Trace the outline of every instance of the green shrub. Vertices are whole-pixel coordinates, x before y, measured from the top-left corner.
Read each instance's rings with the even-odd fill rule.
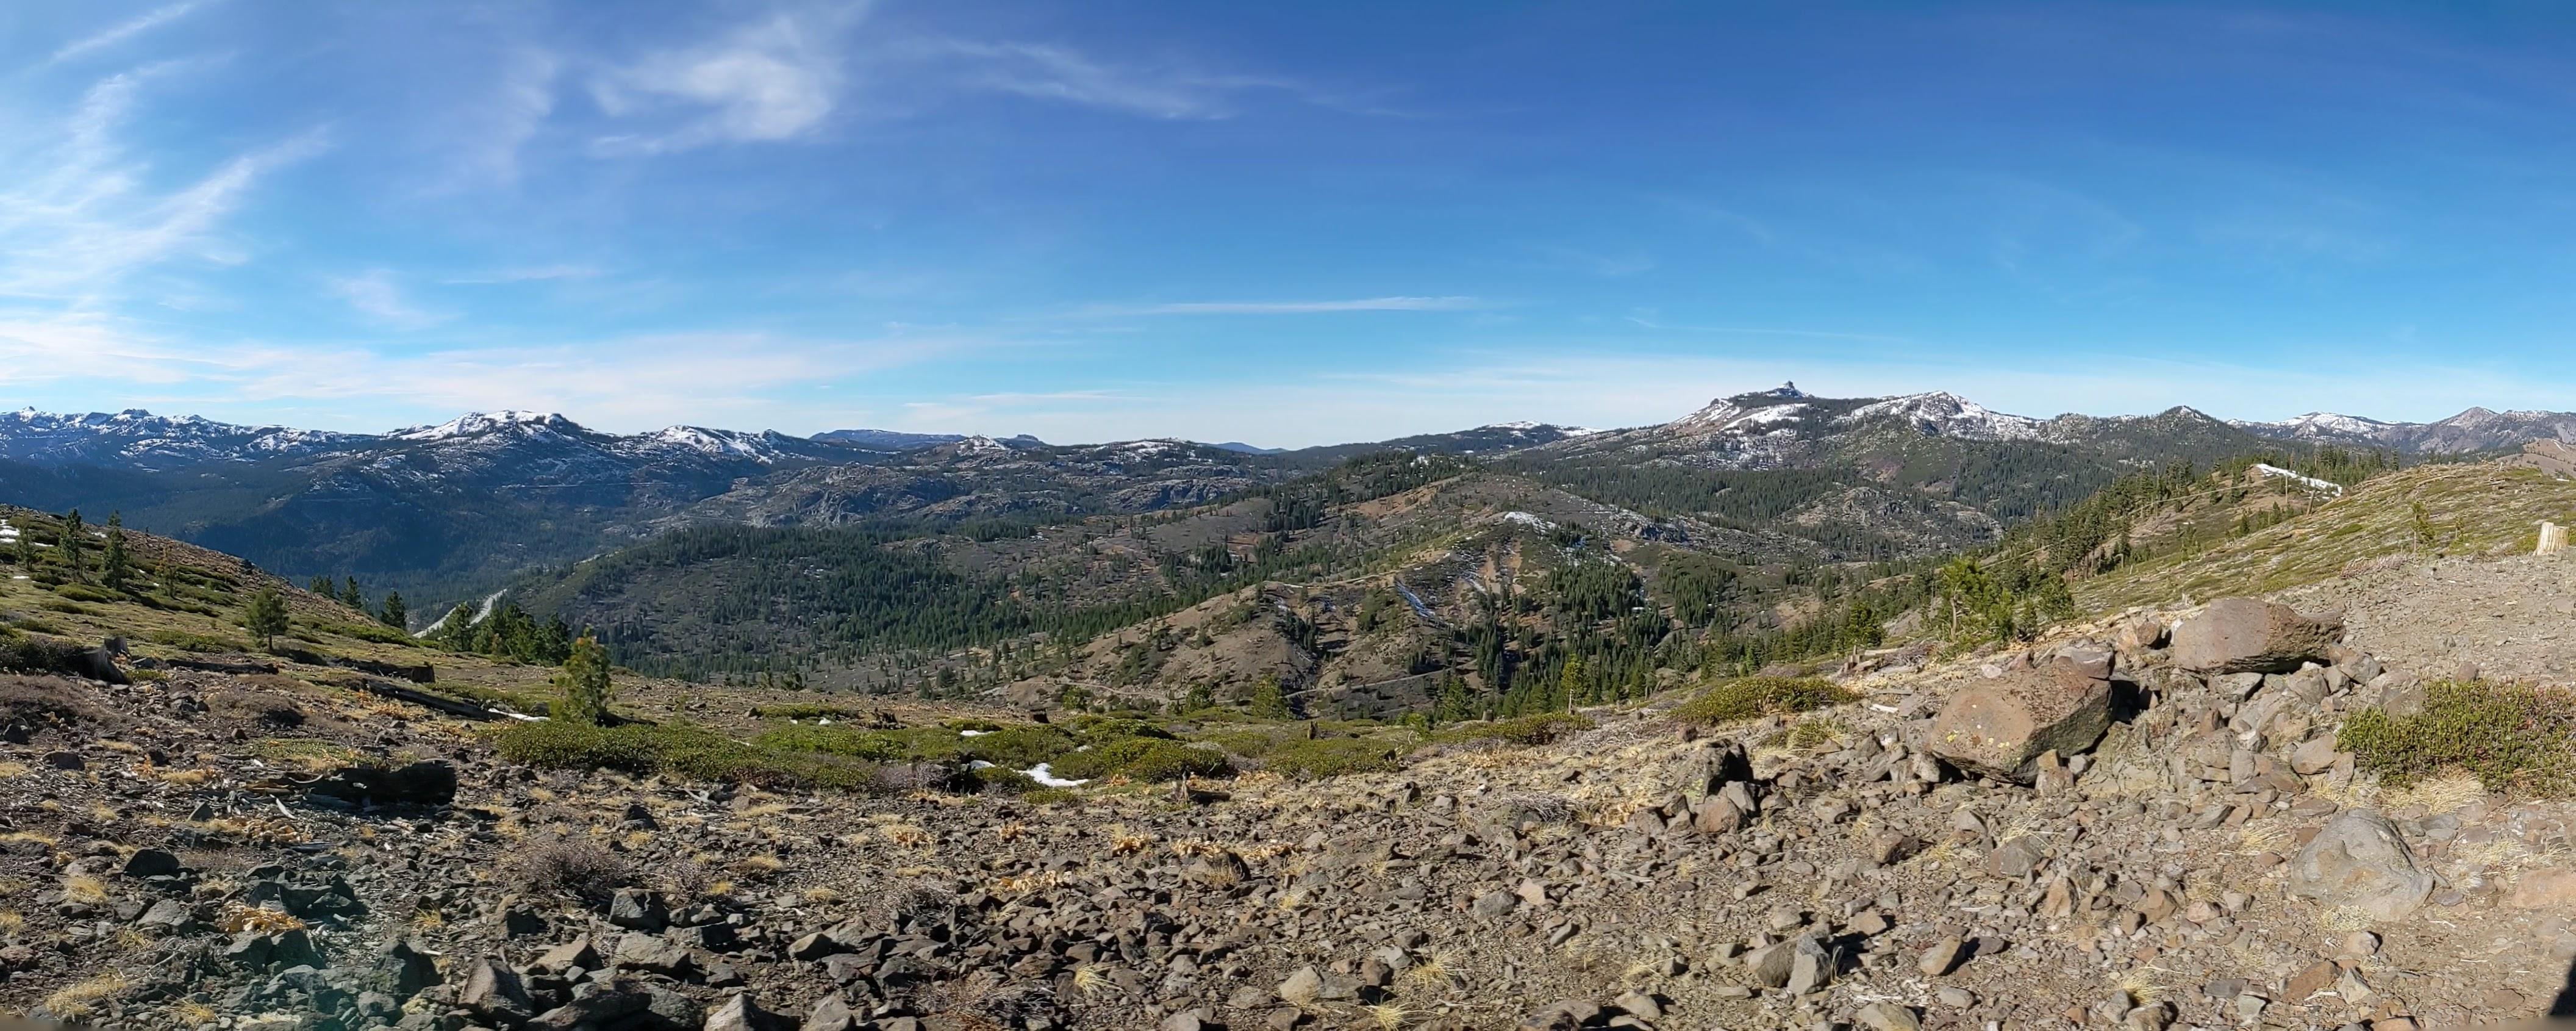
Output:
[[[1096,745],[1127,738],[1173,739],[1174,735],[1161,726],[1142,719],[1093,715],[1083,715],[1072,720],[1065,726],[1075,735],[1082,739],[1083,743]]]
[[[2576,795],[2576,697],[2561,689],[2480,681],[2438,681],[2426,685],[2424,709],[2418,715],[2398,717],[2376,708],[2353,714],[2337,737],[2337,747],[2354,755],[2356,769],[2378,774],[2386,785],[2402,788],[2426,777],[2457,769],[2473,775],[2490,791],[2536,796]]]
[[[58,613],[74,615],[88,615],[93,614],[94,610],[86,606],[67,600],[51,599],[39,603],[38,607],[44,610]]]
[[[62,597],[73,601],[99,603],[111,603],[121,600],[121,596],[113,592],[78,584],[66,584],[54,588],[55,593]]]
[[[812,703],[795,703],[755,707],[751,713],[758,718],[798,720],[830,719],[837,721],[848,721],[872,718],[872,713],[846,706]]]
[[[190,652],[242,652],[248,650],[247,643],[210,634],[176,630],[161,630],[151,633],[147,639],[151,642]]]
[[[1470,723],[1443,729],[1434,735],[1435,740],[1453,742],[1499,741],[1522,746],[1546,745],[1573,733],[1594,729],[1596,724],[1584,716],[1564,713],[1542,713],[1489,722]]]
[[[738,743],[707,729],[686,725],[627,725],[603,727],[552,720],[514,724],[495,733],[496,750],[508,761],[549,768],[608,769],[637,774],[665,774],[694,779],[747,783],[770,788],[826,788],[860,791],[878,786],[876,764],[845,757],[807,752],[791,752]]]
[[[1281,744],[1270,751],[1264,762],[1266,768],[1303,781],[1356,773],[1381,772],[1397,768],[1404,746],[1384,738],[1325,738],[1292,740]]]
[[[1699,724],[1717,724],[1771,715],[1786,715],[1853,701],[1858,696],[1821,678],[1795,678],[1758,676],[1723,681],[1672,711],[1674,719]]]
[[[1246,728],[1201,733],[1195,737],[1200,743],[1214,746],[1229,753],[1250,758],[1258,758],[1267,754],[1283,741],[1283,732],[1273,729]]]
[[[1023,795],[1041,788],[1034,779],[1019,771],[1000,766],[995,766],[970,771],[966,778],[975,788],[990,793],[1010,795]]]
[[[331,622],[315,624],[315,629],[321,632],[376,643],[420,648],[421,643],[403,630],[377,623]]]
[[[1070,753],[1078,744],[1074,736],[1053,726],[1032,724],[1010,726],[969,737],[946,727],[874,729],[806,724],[775,726],[756,737],[754,744],[771,749],[832,754],[883,762],[937,761],[958,762],[981,760],[1015,768],[1025,768]]]
[[[1175,780],[1185,775],[1208,777],[1229,775],[1233,768],[1222,752],[1191,746],[1166,738],[1134,737],[1095,746],[1089,750],[1068,753],[1052,763],[1051,771],[1056,777],[1087,780],[1121,775],[1133,781],[1156,782]]]

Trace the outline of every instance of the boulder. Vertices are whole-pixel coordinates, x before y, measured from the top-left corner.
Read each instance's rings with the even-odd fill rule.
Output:
[[[748,995],[735,995],[706,1017],[702,1031],[783,1031],[788,1022],[762,1008]]]
[[[2068,757],[2090,750],[2110,726],[2111,682],[2089,674],[2104,670],[2104,663],[2063,656],[2038,669],[2008,671],[1996,679],[1978,682],[1954,694],[1935,717],[1926,748],[1955,766],[2028,784],[2036,778],[2036,759],[2049,751]]]
[[[2395,825],[2374,810],[2347,810],[2328,823],[2298,854],[2289,871],[2289,889],[2292,896],[2315,899],[2333,908],[2354,910],[2380,921],[2395,921],[2410,915],[2424,903],[2434,884],[2434,875],[2419,868]]]
[[[398,766],[363,764],[342,768],[311,784],[307,793],[353,804],[445,806],[453,802],[458,783],[454,766],[446,760],[425,760]]]
[[[463,987],[457,997],[457,1004],[486,1019],[506,1026],[522,1022],[533,1016],[531,1000],[518,974],[498,957],[487,957],[471,962]]]
[[[2344,629],[2340,615],[2305,617],[2288,606],[2246,597],[2229,597],[2211,602],[2202,612],[2182,621],[2172,635],[2172,661],[2178,666],[2206,674],[2252,672],[2273,673],[2294,671],[2304,662],[2323,659],[2330,646],[2340,642]]]

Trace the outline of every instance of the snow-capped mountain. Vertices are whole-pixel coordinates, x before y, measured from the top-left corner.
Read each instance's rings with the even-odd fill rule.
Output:
[[[273,426],[249,426],[224,423],[196,416],[164,417],[137,408],[114,413],[58,414],[40,412],[30,408],[0,416],[0,457],[52,466],[80,464],[135,466],[154,469],[201,461],[251,461],[323,450],[372,439],[367,436]]]
[[[2416,454],[2461,454],[2507,449],[2538,438],[2576,442],[2576,413],[2526,410],[2496,411],[2473,406],[2453,416],[2430,423],[2390,422],[2336,413],[2316,412],[2277,422],[2241,421],[2233,424],[2249,433],[2271,439],[2385,448]]]
[[[1835,419],[1838,424],[1853,424],[1876,420],[1900,420],[1927,434],[1974,440],[2017,440],[2038,438],[2043,420],[1997,412],[1948,392],[1931,392],[1896,397],[1864,405]]]
[[[905,451],[961,441],[969,435],[948,433],[923,433],[861,428],[833,430],[814,435],[809,439],[885,451]],[[1014,444],[1043,446],[1044,442],[1031,435],[1021,434],[1006,439]]]
[[[506,410],[492,413],[468,413],[440,424],[402,428],[387,434],[391,439],[413,441],[432,441],[481,436],[501,432],[549,432],[571,434],[586,433],[585,429],[560,414],[517,410]]]

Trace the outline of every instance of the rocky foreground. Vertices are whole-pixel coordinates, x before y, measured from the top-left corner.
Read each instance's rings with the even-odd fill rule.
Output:
[[[1295,784],[1264,773],[1173,788],[1101,789],[1053,803],[939,793],[799,795],[501,764],[471,725],[423,708],[266,677],[173,669],[129,686],[57,677],[1,680],[0,1010],[132,1027],[857,1029],[1164,1028],[2365,1027],[2385,1031],[2543,1013],[2576,954],[2569,806],[2513,802],[2455,778],[2387,792],[2335,748],[2335,728],[2360,708],[2421,706],[2424,675],[2368,653],[2337,621],[2238,598],[2187,613],[2140,613],[2043,647],[1939,664],[1899,651],[1846,678],[1861,700],[1820,712],[1703,728],[1658,708],[1593,713],[1601,727],[1546,746],[1427,749],[1401,771]]]

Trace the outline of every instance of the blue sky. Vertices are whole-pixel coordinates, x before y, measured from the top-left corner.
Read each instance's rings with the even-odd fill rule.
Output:
[[[546,408],[616,431],[683,423],[804,433],[845,426],[1035,434],[1064,441],[1169,435],[1297,446],[1518,419],[1635,426],[1785,379],[1836,396],[1946,388],[2022,414],[2145,412],[2187,403],[2226,417],[2279,418],[2314,409],[2426,420],[2470,406],[2576,408],[2567,345],[2576,299],[2576,17],[2561,5],[1575,4],[709,2],[176,2],[11,5],[0,23],[0,371],[10,403],[61,411],[142,407],[236,420],[370,431],[497,407]]]

